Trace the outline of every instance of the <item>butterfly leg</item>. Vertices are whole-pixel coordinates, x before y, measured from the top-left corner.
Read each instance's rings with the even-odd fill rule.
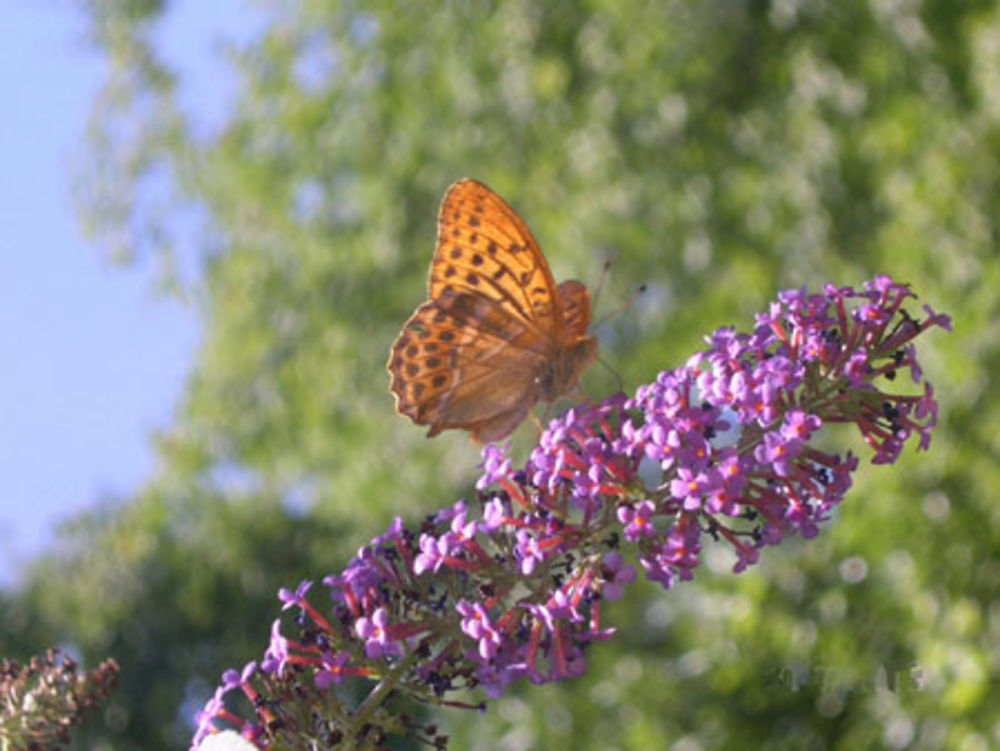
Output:
[[[535,407],[533,406],[530,411],[530,415],[532,420],[536,427],[540,437],[544,430],[544,426],[542,421],[537,415]],[[549,412],[549,407],[547,407],[545,412]]]
[[[596,406],[593,401],[586,392],[581,385],[577,385],[574,389],[572,395],[578,404],[590,407]]]

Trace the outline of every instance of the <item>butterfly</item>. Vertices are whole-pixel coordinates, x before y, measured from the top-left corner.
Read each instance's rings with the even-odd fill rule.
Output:
[[[597,357],[598,339],[586,336],[591,314],[590,293],[583,283],[572,279],[556,285],[546,260],[527,225],[503,199],[483,183],[463,178],[448,188],[440,208],[436,248],[429,272],[428,299],[414,311],[392,346],[387,366],[397,411],[419,425],[429,425],[428,437],[453,428],[466,430],[479,442],[498,441],[511,433],[539,400],[551,402],[575,388],[584,369]]]

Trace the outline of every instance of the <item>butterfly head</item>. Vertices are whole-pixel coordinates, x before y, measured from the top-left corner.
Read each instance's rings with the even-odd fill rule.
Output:
[[[551,402],[568,393],[576,386],[584,370],[598,357],[598,341],[596,337],[580,337],[554,357],[547,362],[545,368],[536,378],[540,399]]]

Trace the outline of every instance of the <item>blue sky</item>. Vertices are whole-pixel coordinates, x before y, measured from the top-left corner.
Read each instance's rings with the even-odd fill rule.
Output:
[[[84,40],[84,25],[76,2],[0,0],[0,87],[6,98],[0,135],[0,329],[4,351],[0,375],[0,586],[14,582],[20,565],[51,542],[54,524],[102,498],[127,495],[156,469],[149,434],[170,422],[199,343],[198,325],[194,313],[153,294],[149,268],[121,269],[108,265],[97,248],[84,241],[77,222],[70,191],[71,165],[85,147],[84,130],[90,103],[102,79],[102,62]],[[218,117],[234,84],[216,54],[218,38],[250,33],[252,22],[239,0],[176,1],[160,33],[167,56],[193,84],[183,91],[182,102],[208,122]]]

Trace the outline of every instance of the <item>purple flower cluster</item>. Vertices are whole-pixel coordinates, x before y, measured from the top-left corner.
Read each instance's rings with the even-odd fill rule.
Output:
[[[881,276],[858,290],[828,286],[822,295],[789,290],[758,317],[752,334],[721,328],[684,367],[662,373],[631,398],[617,394],[594,406],[576,408],[553,420],[522,469],[515,469],[505,446],[484,447],[477,514],[463,500],[427,519],[417,535],[398,521],[359,553],[343,573],[323,579],[334,603],[326,616],[307,600],[308,583],[280,594],[286,608],[299,608],[297,641],[284,637],[278,620],[261,667],[231,673],[200,719],[196,745],[224,719],[265,748],[271,733],[295,731],[292,712],[242,723],[223,709],[222,695],[237,688],[272,714],[281,710],[273,700],[262,704],[253,677],[262,673],[273,687],[294,682],[297,700],[330,690],[348,677],[376,682],[368,699],[354,711],[342,706],[328,718],[330,732],[346,737],[377,725],[376,705],[397,694],[444,704],[452,691],[477,686],[496,696],[513,680],[553,681],[584,673],[586,647],[615,633],[601,625],[601,602],[619,598],[638,573],[622,553],[631,553],[648,578],[666,587],[693,577],[706,538],[730,544],[737,573],[758,560],[760,548],[779,543],[788,532],[812,538],[849,488],[857,457],[826,452],[813,445],[813,436],[825,423],[854,423],[874,452],[874,463],[893,463],[911,435],[926,449],[938,414],[931,386],[918,393],[889,393],[899,373],[908,369],[915,384],[922,380],[912,340],[930,327],[950,328],[948,319],[926,307],[923,320],[912,319],[901,306],[912,294],[907,287]],[[329,696],[320,696],[313,707],[330,706]]]

